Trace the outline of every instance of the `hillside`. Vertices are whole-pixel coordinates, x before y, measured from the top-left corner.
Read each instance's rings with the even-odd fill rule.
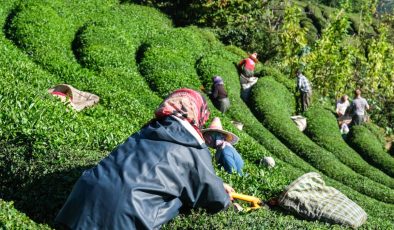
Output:
[[[167,15],[154,8],[116,0],[63,1],[59,0],[0,0],[0,89],[0,229],[55,229],[54,218],[65,201],[75,182],[84,170],[93,166],[124,140],[153,118],[153,112],[167,94],[177,88],[186,87],[198,90],[211,87],[211,76],[222,75],[231,101],[231,109],[224,116],[209,102],[211,117],[220,116],[225,128],[240,137],[240,142],[235,146],[245,160],[244,177],[229,175],[216,168],[218,174],[238,192],[255,196],[265,200],[279,195],[288,184],[305,173],[311,171],[320,173],[328,185],[335,187],[363,208],[368,213],[368,219],[361,229],[391,229],[394,225],[394,181],[392,169],[392,157],[383,149],[379,133],[364,127],[354,131],[354,137],[349,146],[335,130],[336,122],[329,105],[320,103],[318,98],[314,98],[315,104],[306,116],[312,125],[305,133],[300,132],[289,117],[296,113],[294,81],[277,68],[260,63],[257,68],[260,78],[253,90],[250,104],[245,104],[241,99],[238,73],[234,64],[246,56],[246,52],[236,46],[226,45],[219,41],[211,31],[193,26],[177,27]],[[269,210],[262,209],[249,213],[222,212],[211,216],[200,209],[189,214],[181,215],[162,227],[169,229],[340,229],[345,227],[314,221],[309,221],[295,216],[279,208]],[[100,96],[99,105],[77,112],[46,92],[50,88],[63,82]],[[277,166],[271,170],[258,163],[263,156],[273,156]],[[244,128],[241,132],[231,123],[235,120],[244,123]],[[377,138],[365,138],[372,135]]]

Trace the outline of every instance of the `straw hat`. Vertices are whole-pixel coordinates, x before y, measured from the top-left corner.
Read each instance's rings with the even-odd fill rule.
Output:
[[[215,117],[212,121],[211,125],[206,129],[204,129],[201,131],[203,135],[207,145],[211,147],[215,147],[215,145],[211,137],[211,134],[215,133],[215,132],[223,134],[225,136],[225,140],[233,145],[237,143],[239,139],[236,135],[228,131],[223,130],[221,122],[219,117]]]

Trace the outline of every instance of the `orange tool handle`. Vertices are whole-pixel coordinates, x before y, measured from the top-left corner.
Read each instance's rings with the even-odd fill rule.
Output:
[[[237,193],[233,192],[234,193],[230,193],[230,195],[233,199],[237,199],[246,201],[252,203],[253,207],[257,208],[261,206],[259,205],[262,203],[260,199],[256,197],[242,194]]]

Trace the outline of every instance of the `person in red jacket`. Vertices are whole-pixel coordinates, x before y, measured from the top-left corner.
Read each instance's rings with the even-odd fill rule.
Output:
[[[255,66],[258,61],[257,58],[257,53],[253,53],[247,58],[242,60],[238,65],[238,66],[240,73],[240,81],[242,89],[241,96],[244,101],[248,99],[251,89],[252,86],[257,82],[257,78],[254,75]]]

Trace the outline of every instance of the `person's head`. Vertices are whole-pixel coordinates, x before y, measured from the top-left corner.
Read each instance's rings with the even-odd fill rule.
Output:
[[[208,141],[213,144],[211,146],[215,148],[219,147],[223,144],[226,139],[225,135],[223,133],[217,132],[212,132],[210,135],[211,140]]]
[[[297,69],[296,74],[297,77],[301,76],[302,72],[300,69]]]
[[[253,61],[257,62],[258,61],[257,57],[257,53],[255,51],[253,54],[249,55],[249,59],[250,57]]]
[[[210,114],[207,105],[205,98],[201,94],[196,91],[187,88],[184,88],[173,91],[160,105],[159,108],[155,111],[155,115],[157,119],[167,116],[173,115],[179,118],[183,119],[187,121],[198,130],[201,129],[208,119]]]
[[[225,141],[233,145],[236,144],[239,139],[236,135],[228,131],[224,130],[223,130],[221,122],[219,117],[215,117],[212,121],[209,127],[210,128],[204,129],[202,130],[203,136],[207,145],[214,148],[218,147],[219,142],[221,144]]]
[[[357,98],[361,96],[361,90],[360,89],[356,89],[354,93],[355,97]]]
[[[342,103],[348,101],[348,95],[344,94],[346,95],[344,95],[341,97],[341,101]]]
[[[223,84],[223,79],[219,76],[214,76],[212,79],[213,83],[216,84]]]

